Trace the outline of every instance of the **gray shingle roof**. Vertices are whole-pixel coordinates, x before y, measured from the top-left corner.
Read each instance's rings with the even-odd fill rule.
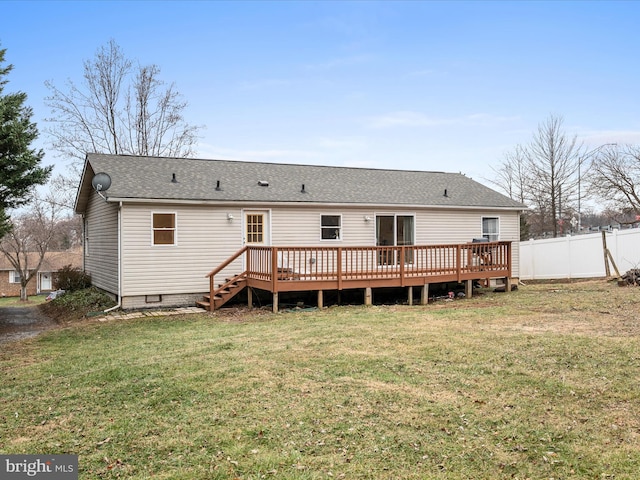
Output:
[[[82,213],[91,188],[91,179],[95,173],[104,172],[110,175],[112,182],[110,189],[105,194],[108,198],[129,199],[190,200],[198,201],[279,202],[392,205],[499,207],[513,209],[524,209],[523,205],[459,173],[375,169],[233,161],[95,154],[89,154],[75,209]],[[268,182],[268,186],[259,186],[260,181]],[[221,189],[215,190],[219,180]],[[301,193],[303,183],[306,193]],[[174,174],[177,182],[171,182]]]

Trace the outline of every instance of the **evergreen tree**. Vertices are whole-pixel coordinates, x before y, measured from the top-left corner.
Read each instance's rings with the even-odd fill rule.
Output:
[[[31,143],[39,136],[36,124],[31,122],[32,108],[25,106],[27,95],[23,92],[4,94],[4,89],[8,81],[5,77],[13,70],[13,65],[4,66],[6,49],[0,49],[0,238],[10,229],[6,210],[24,205],[29,199],[33,186],[45,184],[53,167],[41,167],[40,163],[44,155],[44,151],[31,148]]]

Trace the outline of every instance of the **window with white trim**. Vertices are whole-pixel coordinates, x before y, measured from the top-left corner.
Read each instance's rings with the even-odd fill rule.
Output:
[[[152,244],[155,245],[168,245],[166,246],[176,245],[176,213],[152,213]]]
[[[499,240],[499,217],[482,217],[482,237],[486,239],[491,242]]]
[[[20,272],[16,271],[10,271],[10,275],[9,282],[12,283],[19,284],[21,281],[21,277]]]
[[[340,240],[342,236],[341,235],[341,215],[321,215],[321,240]]]

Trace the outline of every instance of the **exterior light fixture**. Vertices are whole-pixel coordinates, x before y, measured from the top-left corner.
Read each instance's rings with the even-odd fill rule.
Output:
[[[366,222],[370,222],[372,219],[372,217],[367,215],[365,216],[364,217],[364,221]]]
[[[229,222],[233,221],[234,217],[235,216],[231,213],[227,213],[227,219]]]

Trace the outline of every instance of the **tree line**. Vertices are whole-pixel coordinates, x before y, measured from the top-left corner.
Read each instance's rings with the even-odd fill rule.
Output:
[[[491,182],[510,197],[528,206],[521,217],[521,239],[544,236],[555,237],[569,233],[580,233],[586,229],[584,218],[595,218],[592,206],[595,201],[601,207],[600,222],[606,219],[607,223],[621,225],[636,225],[640,220],[640,146],[609,143],[589,148],[574,135],[567,134],[563,127],[563,117],[556,115],[551,115],[540,124],[527,145],[518,145],[506,153],[499,165],[493,169],[494,177]]]

